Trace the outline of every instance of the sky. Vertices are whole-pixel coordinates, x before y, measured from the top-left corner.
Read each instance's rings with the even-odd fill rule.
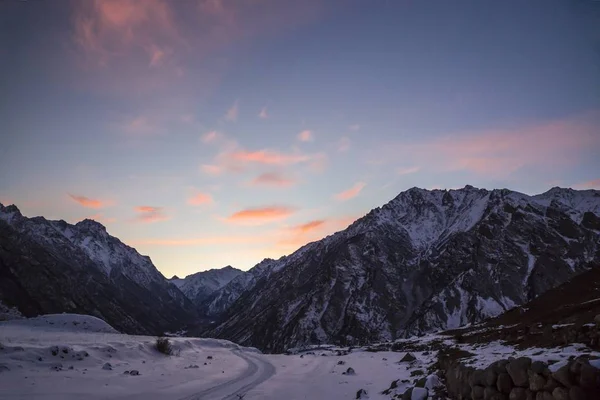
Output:
[[[555,186],[600,189],[600,2],[592,0],[417,1],[413,0],[72,0],[3,0],[0,9],[0,203],[17,205],[23,214],[76,222],[89,217],[105,225],[109,233],[151,258],[163,275],[183,275],[228,265],[247,270],[265,257],[277,258],[338,230],[411,187],[450,189],[471,185],[488,189],[507,188],[534,195]]]

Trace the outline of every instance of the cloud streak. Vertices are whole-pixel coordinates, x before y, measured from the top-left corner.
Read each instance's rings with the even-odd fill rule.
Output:
[[[137,214],[136,221],[146,223],[151,223],[168,220],[169,218],[164,212],[162,207],[144,206],[135,206],[134,209],[138,215]]]
[[[248,183],[252,186],[260,186],[283,187],[288,187],[292,186],[297,182],[294,180],[286,177],[278,173],[274,172],[267,172],[261,174]]]
[[[228,222],[237,224],[260,225],[286,219],[296,211],[293,207],[283,206],[267,206],[265,207],[249,208],[235,212],[224,220]]]
[[[366,183],[362,182],[358,182],[349,189],[336,194],[334,197],[338,200],[343,201],[349,200],[359,195],[359,194],[366,185]]]
[[[100,209],[106,207],[112,203],[104,201],[98,199],[94,199],[84,196],[69,194],[70,198],[82,206],[88,208],[96,209]]]
[[[198,206],[207,204],[211,204],[214,201],[211,195],[209,194],[198,192],[198,193],[188,199],[187,203],[190,205],[194,206]]]
[[[312,131],[310,130],[302,130],[297,136],[298,140],[302,142],[310,142],[314,141],[314,135]]]
[[[407,175],[415,173],[419,171],[420,171],[421,168],[417,166],[412,166],[414,167],[402,167],[397,169],[397,174],[402,175]]]
[[[573,188],[582,190],[589,189],[593,189],[600,190],[600,179],[597,179],[589,181],[573,185]]]

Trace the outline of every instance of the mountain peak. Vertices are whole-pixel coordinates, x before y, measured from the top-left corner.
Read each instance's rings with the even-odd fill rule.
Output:
[[[91,231],[101,232],[106,233],[106,227],[100,223],[92,219],[87,218],[83,220],[76,223],[75,226],[79,227],[79,228]]]
[[[180,279],[177,275],[173,275],[173,277],[169,279],[172,280],[179,280]]]

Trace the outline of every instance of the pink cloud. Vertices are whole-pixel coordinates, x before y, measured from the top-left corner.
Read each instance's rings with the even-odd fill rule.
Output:
[[[253,163],[269,165],[289,165],[309,161],[311,157],[303,154],[288,154],[269,150],[249,151],[241,150],[233,153],[229,154],[230,160],[246,163]]]
[[[220,133],[219,133],[215,131],[211,131],[206,133],[202,136],[202,141],[205,143],[211,143],[215,141],[221,136]]]
[[[315,220],[309,222],[291,227],[290,230],[291,231],[295,233],[304,234],[311,232],[315,230],[324,225],[326,221],[324,220]]]
[[[263,107],[258,115],[259,118],[263,119],[267,119],[268,117],[267,107]]]
[[[148,117],[144,116],[138,116],[124,123],[123,128],[126,133],[133,135],[144,135],[153,134],[158,132],[158,126],[154,123],[150,121]]]
[[[297,182],[295,180],[288,178],[278,173],[272,172],[268,172],[260,175],[250,181],[250,185],[255,186],[263,186],[284,187],[288,187],[293,185]]]
[[[137,221],[147,223],[151,223],[155,222],[168,220],[169,218],[164,212],[162,207],[144,206],[137,206],[133,209],[139,214],[136,218]]]
[[[600,190],[600,179],[597,179],[589,181],[573,185],[573,188],[582,190],[589,189],[593,189]]]
[[[420,171],[421,168],[417,166],[412,166],[414,167],[405,167],[399,168],[397,169],[397,173],[400,175],[406,175],[415,173],[419,171]]]
[[[209,164],[205,164],[201,166],[201,171],[206,174],[209,175],[214,175],[212,176],[220,175],[223,171],[223,170],[220,166],[216,165]]]
[[[314,140],[314,136],[312,131],[310,130],[304,130],[300,132],[297,137],[298,139],[299,140],[303,142],[310,142]]]
[[[232,106],[228,109],[226,113],[225,118],[230,121],[236,121],[238,117],[239,109],[238,104],[238,100],[236,100]]]
[[[249,208],[234,213],[225,219],[227,222],[243,224],[259,225],[285,219],[292,215],[295,211],[294,208],[286,206],[269,206],[265,207]]]
[[[427,159],[431,168],[446,171],[466,171],[495,178],[506,178],[520,169],[528,166],[560,169],[577,164],[581,154],[595,148],[600,148],[600,137],[597,133],[597,128],[600,124],[600,112],[593,112],[567,119],[548,122],[511,129],[466,133],[439,138],[431,141],[416,143],[386,144],[385,148],[380,148],[372,156],[372,160],[392,162],[400,158],[409,161],[417,162]]]
[[[73,200],[78,203],[82,206],[88,208],[98,209],[108,207],[106,206],[112,205],[112,202],[89,198],[85,196],[81,196],[77,195],[69,194],[69,197]]]
[[[347,228],[352,223],[358,218],[354,216],[347,216],[339,218],[320,219],[282,229],[277,235],[277,245],[276,249],[280,251],[280,256],[295,250],[308,243],[321,239],[326,236]]]
[[[188,199],[188,204],[191,205],[196,206],[213,203],[213,199],[211,195],[210,194],[202,193],[198,192],[198,193]]]
[[[366,185],[366,183],[362,182],[357,182],[354,186],[347,190],[341,192],[335,195],[335,198],[343,201],[351,199],[357,196],[362,190]]]

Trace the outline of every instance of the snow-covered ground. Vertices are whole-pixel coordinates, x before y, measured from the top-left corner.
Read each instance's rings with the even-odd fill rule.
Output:
[[[70,314],[61,314],[29,319],[0,322],[0,399],[140,399],[148,400],[284,399],[288,400],[313,399],[356,399],[358,390],[365,389],[368,399],[389,399],[396,393],[402,393],[418,379],[427,378],[430,386],[438,379],[426,372],[436,360],[436,351],[417,351],[435,343],[460,347],[475,354],[470,364],[481,368],[500,358],[525,355],[535,359],[560,361],[586,350],[575,344],[562,349],[531,349],[519,351],[497,342],[481,345],[456,344],[449,337],[435,334],[400,341],[396,344],[409,349],[415,360],[401,361],[407,352],[369,351],[365,348],[354,349],[346,355],[347,350],[331,346],[310,348],[287,355],[263,355],[257,349],[243,347],[224,340],[191,338],[169,338],[176,354],[169,357],[155,350],[155,337],[121,335],[103,321],[93,317]],[[381,393],[394,382],[396,387],[386,394]]]

